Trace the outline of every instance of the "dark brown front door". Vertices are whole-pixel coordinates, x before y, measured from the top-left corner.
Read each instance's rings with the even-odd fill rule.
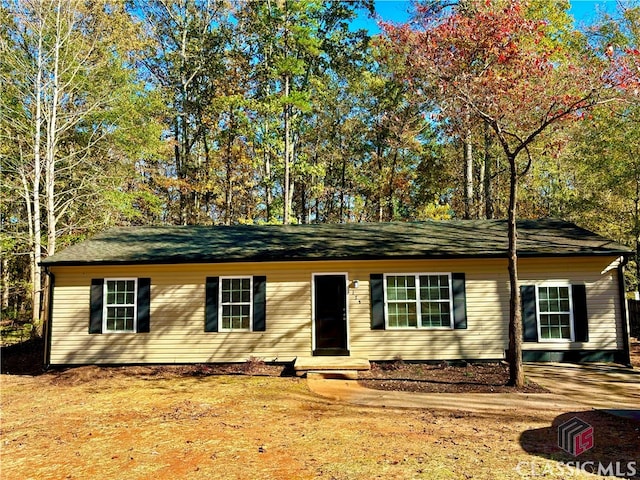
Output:
[[[315,275],[314,280],[315,346],[314,355],[349,355],[347,337],[347,322],[346,275]]]

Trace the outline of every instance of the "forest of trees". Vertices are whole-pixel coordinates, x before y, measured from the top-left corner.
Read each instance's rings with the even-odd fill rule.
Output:
[[[615,14],[602,15],[595,24],[579,29],[568,13],[569,3],[555,0],[424,2],[415,5],[413,18],[407,25],[384,25],[382,34],[374,35],[354,27],[357,16],[375,15],[374,1],[265,0],[260,2],[191,0],[0,0],[0,132],[2,299],[3,318],[30,317],[37,324],[45,307],[46,279],[38,265],[42,258],[107,228],[122,225],[188,225],[193,224],[375,222],[509,217],[512,180],[518,184],[517,218],[555,217],[569,220],[637,250],[640,236],[640,4],[624,2]],[[638,289],[638,269],[630,263],[628,288]]]

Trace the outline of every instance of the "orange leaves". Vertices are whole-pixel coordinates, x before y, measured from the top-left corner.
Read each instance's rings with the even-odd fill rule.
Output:
[[[440,19],[430,18],[423,22],[428,27],[422,31],[413,30],[407,25],[399,27],[387,27],[386,31],[396,45],[403,45],[409,53],[406,60],[409,65],[415,66],[419,63],[439,69],[462,69],[466,67],[475,68],[479,75],[494,63],[501,64],[509,64],[511,68],[525,69],[536,58],[527,58],[527,53],[521,46],[528,41],[536,42],[540,31],[541,23],[524,18],[517,2],[512,2],[503,9],[496,10],[491,8],[491,1],[485,5],[472,14],[465,12],[457,12]]]

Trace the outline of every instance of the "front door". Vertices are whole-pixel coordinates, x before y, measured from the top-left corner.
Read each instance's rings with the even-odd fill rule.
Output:
[[[330,274],[332,275],[314,275],[314,306],[315,334],[315,346],[314,355],[349,355],[347,335],[347,300],[346,275]]]

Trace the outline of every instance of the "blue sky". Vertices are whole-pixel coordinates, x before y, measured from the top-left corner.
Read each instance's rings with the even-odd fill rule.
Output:
[[[570,14],[574,16],[578,27],[591,23],[597,16],[598,12],[605,11],[611,12],[615,10],[616,6],[616,0],[571,0],[571,5]],[[378,15],[384,20],[401,23],[408,19],[408,11],[411,5],[410,1],[392,0],[376,0],[375,4]],[[372,34],[380,32],[374,19],[369,19],[364,15],[353,25],[357,28],[367,28]]]

